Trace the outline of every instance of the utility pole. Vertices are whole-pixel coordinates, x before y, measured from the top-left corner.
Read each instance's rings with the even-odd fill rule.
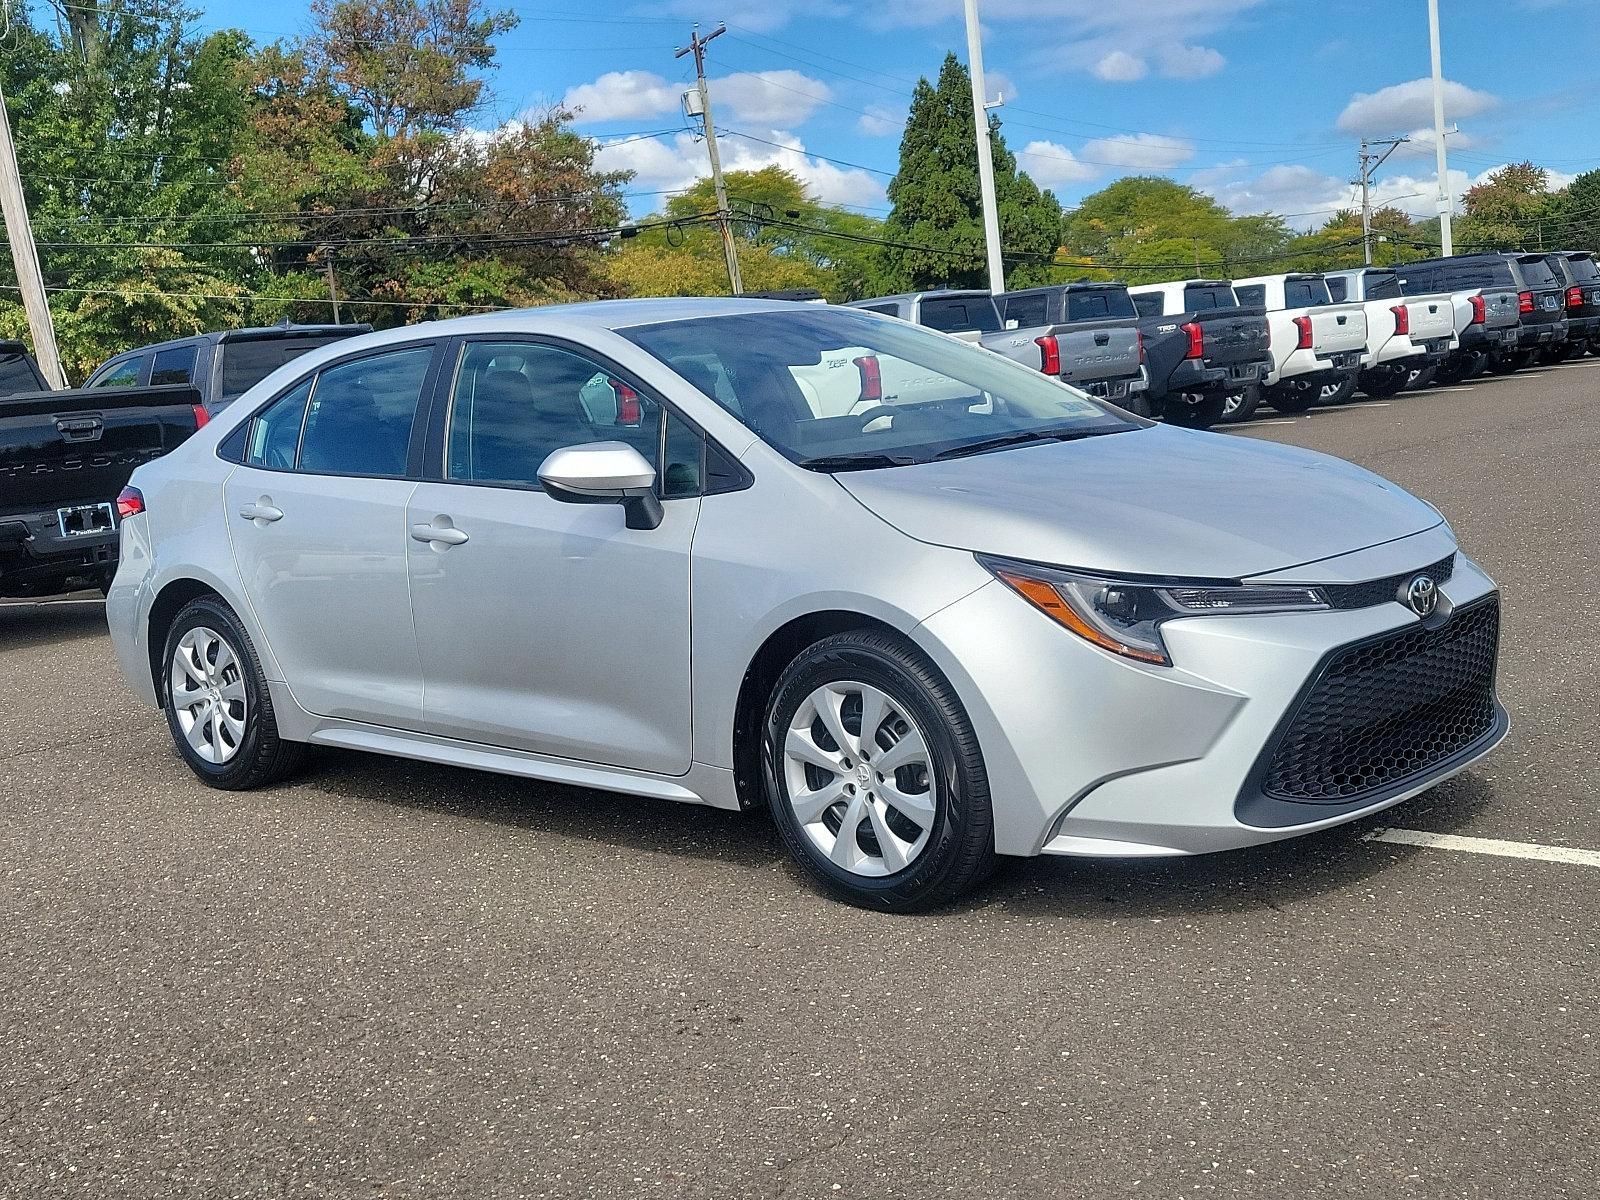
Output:
[[[332,306],[333,322],[336,326],[341,323],[340,307],[336,284],[333,259],[334,253],[332,246],[323,246],[323,251],[325,274]]]
[[[15,270],[34,345],[34,356],[52,389],[65,389],[67,383],[61,362],[22,186],[4,96],[0,91],[0,210],[10,243]]]
[[[1377,169],[1400,145],[1410,140],[1404,137],[1388,139],[1362,139],[1359,159],[1360,165],[1358,183],[1361,190],[1361,211],[1363,234],[1364,262],[1370,266],[1372,261],[1370,182]],[[1373,147],[1387,147],[1381,155],[1371,153]]]
[[[725,25],[720,23],[712,33],[703,38],[698,35],[698,25],[693,27],[689,46],[676,50],[675,58],[680,59],[689,53],[694,56],[697,78],[698,114],[701,118],[708,152],[717,207],[716,218],[722,241],[731,291],[734,296],[742,295],[742,283],[731,223],[731,213],[724,184],[704,66],[704,51],[707,44],[725,32]]]
[[[1448,175],[1445,136],[1443,83],[1438,0],[1429,0],[1430,47],[1431,51],[1435,146],[1438,183],[1438,209],[1440,220],[1442,254],[1448,257],[1454,253],[1452,225],[1453,198]]]
[[[965,14],[982,210],[990,291],[997,295],[1004,291],[1004,276],[993,167],[993,151],[988,115],[988,104],[982,58],[981,35],[976,0],[965,0]]]

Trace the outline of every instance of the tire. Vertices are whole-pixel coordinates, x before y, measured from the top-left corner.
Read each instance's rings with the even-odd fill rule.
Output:
[[[1306,412],[1316,404],[1320,398],[1320,386],[1314,387],[1307,385],[1302,386],[1280,383],[1262,388],[1262,400],[1281,413],[1298,414]]]
[[[1354,375],[1344,375],[1337,384],[1324,385],[1318,392],[1318,403],[1327,406],[1334,406],[1347,403],[1355,396],[1356,382]]]
[[[1240,423],[1249,420],[1255,413],[1262,401],[1260,385],[1251,385],[1238,392],[1229,393],[1225,396],[1223,410],[1219,417],[1219,423],[1226,424]]]
[[[1489,372],[1490,366],[1490,355],[1486,352],[1478,352],[1474,354],[1472,363],[1465,378],[1469,380],[1478,378]]]
[[[1552,366],[1564,361],[1568,354],[1568,343],[1563,342],[1540,348],[1537,352],[1537,360],[1541,365]]]
[[[1132,414],[1143,418],[1150,419],[1154,417],[1154,410],[1147,394],[1140,392],[1126,397],[1123,401],[1117,402],[1117,406]]]
[[[1437,377],[1438,369],[1438,364],[1433,364],[1410,372],[1405,386],[1406,390],[1415,391],[1425,390],[1433,385]]]
[[[1375,399],[1387,399],[1399,393],[1405,386],[1409,373],[1407,369],[1390,366],[1370,368],[1360,371],[1357,377],[1358,386],[1365,396]]]
[[[970,890],[990,873],[994,865],[992,809],[987,778],[975,731],[949,683],[924,657],[888,633],[851,630],[811,645],[788,665],[774,687],[763,728],[762,769],[769,806],[787,850],[810,879],[829,894],[860,907],[889,912],[912,912],[934,907]],[[864,756],[861,723],[870,709],[881,705],[882,716],[869,743],[882,763],[903,746],[894,778],[886,780]],[[845,820],[857,814],[847,842]],[[822,715],[840,697],[831,717]],[[887,783],[897,800],[881,790]],[[827,730],[836,728],[843,743]]]
[[[1521,358],[1521,352],[1496,352],[1489,355],[1488,370],[1495,375],[1509,375],[1521,370],[1524,364]]]
[[[1225,395],[1203,395],[1185,393],[1175,396],[1169,396],[1163,403],[1161,415],[1167,423],[1184,428],[1200,430],[1208,429],[1220,420],[1226,401]]]
[[[1481,356],[1469,352],[1458,352],[1452,354],[1438,364],[1434,378],[1435,385],[1447,387],[1457,385],[1474,374],[1475,360]]]
[[[284,778],[300,764],[306,747],[281,739],[260,663],[248,634],[231,608],[215,596],[195,598],[179,612],[169,631],[164,648],[159,685],[168,726],[179,753],[203,783],[222,790],[243,790],[264,786]],[[179,655],[188,666],[179,666]]]

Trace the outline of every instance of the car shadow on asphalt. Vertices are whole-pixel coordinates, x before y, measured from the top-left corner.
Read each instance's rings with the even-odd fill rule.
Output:
[[[107,629],[104,605],[98,601],[58,601],[34,603],[7,600],[0,603],[0,661],[9,650],[104,637]]]
[[[1426,819],[1428,829],[1446,833],[1465,826],[1496,799],[1490,781],[1469,771],[1398,807],[1344,826],[1267,845],[1203,856],[1147,859],[1003,858],[994,876],[969,895],[917,919],[939,919],[939,915],[1001,913],[1033,918],[1165,917],[1284,908],[1355,886],[1397,868],[1397,861],[1426,851],[1363,840],[1371,831]],[[521,831],[600,843],[632,853],[668,854],[768,871],[780,863],[798,890],[811,886],[791,862],[764,812],[740,813],[534,781],[452,767],[320,749],[295,782],[334,796],[468,820],[495,822]]]

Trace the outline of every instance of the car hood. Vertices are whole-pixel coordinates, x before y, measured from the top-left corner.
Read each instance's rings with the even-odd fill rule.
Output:
[[[1369,471],[1330,456],[1262,441],[1158,426],[1069,442],[1040,443],[936,463],[836,475],[836,480],[870,511],[914,539],[955,548],[1107,573],[1205,578],[1242,578],[1321,560],[1420,532],[1443,522],[1437,510]]]

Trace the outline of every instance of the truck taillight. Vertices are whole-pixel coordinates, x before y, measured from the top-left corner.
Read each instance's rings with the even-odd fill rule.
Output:
[[[1566,304],[1568,308],[1578,308],[1583,306],[1585,302],[1583,288],[1576,286],[1568,288],[1566,295]]]
[[[1195,322],[1185,323],[1181,328],[1187,337],[1187,347],[1185,357],[1189,359],[1199,359],[1204,357],[1204,336],[1202,326]]]
[[[1307,316],[1300,316],[1292,320],[1298,331],[1297,349],[1305,350],[1313,348],[1313,327],[1311,318]]]
[[[859,401],[881,402],[883,395],[881,375],[881,366],[878,358],[874,355],[865,355],[852,360],[858,370],[860,386],[859,393]]]
[[[1136,331],[1136,339],[1138,356],[1138,360],[1141,365],[1147,361],[1146,357],[1145,340],[1142,331]]]
[[[1486,303],[1482,295],[1475,295],[1469,298],[1472,312],[1471,324],[1486,324]]]
[[[1534,295],[1532,291],[1521,291],[1519,294],[1519,313],[1524,314],[1531,314],[1535,312]]]
[[[1037,337],[1035,341],[1041,351],[1041,372],[1057,377],[1061,374],[1061,364],[1058,339],[1054,334]]]
[[[146,511],[144,497],[139,489],[130,485],[123,488],[116,499],[116,511],[119,519],[126,519],[140,514]]]
[[[193,405],[193,412],[195,419],[197,431],[205,426],[209,420],[209,414],[203,405]]]
[[[616,397],[616,423],[620,426],[638,426],[642,424],[642,406],[637,392],[629,385],[616,378],[609,381]]]
[[[1394,315],[1395,321],[1395,335],[1409,335],[1409,311],[1406,305],[1402,304],[1391,307],[1391,311]]]

